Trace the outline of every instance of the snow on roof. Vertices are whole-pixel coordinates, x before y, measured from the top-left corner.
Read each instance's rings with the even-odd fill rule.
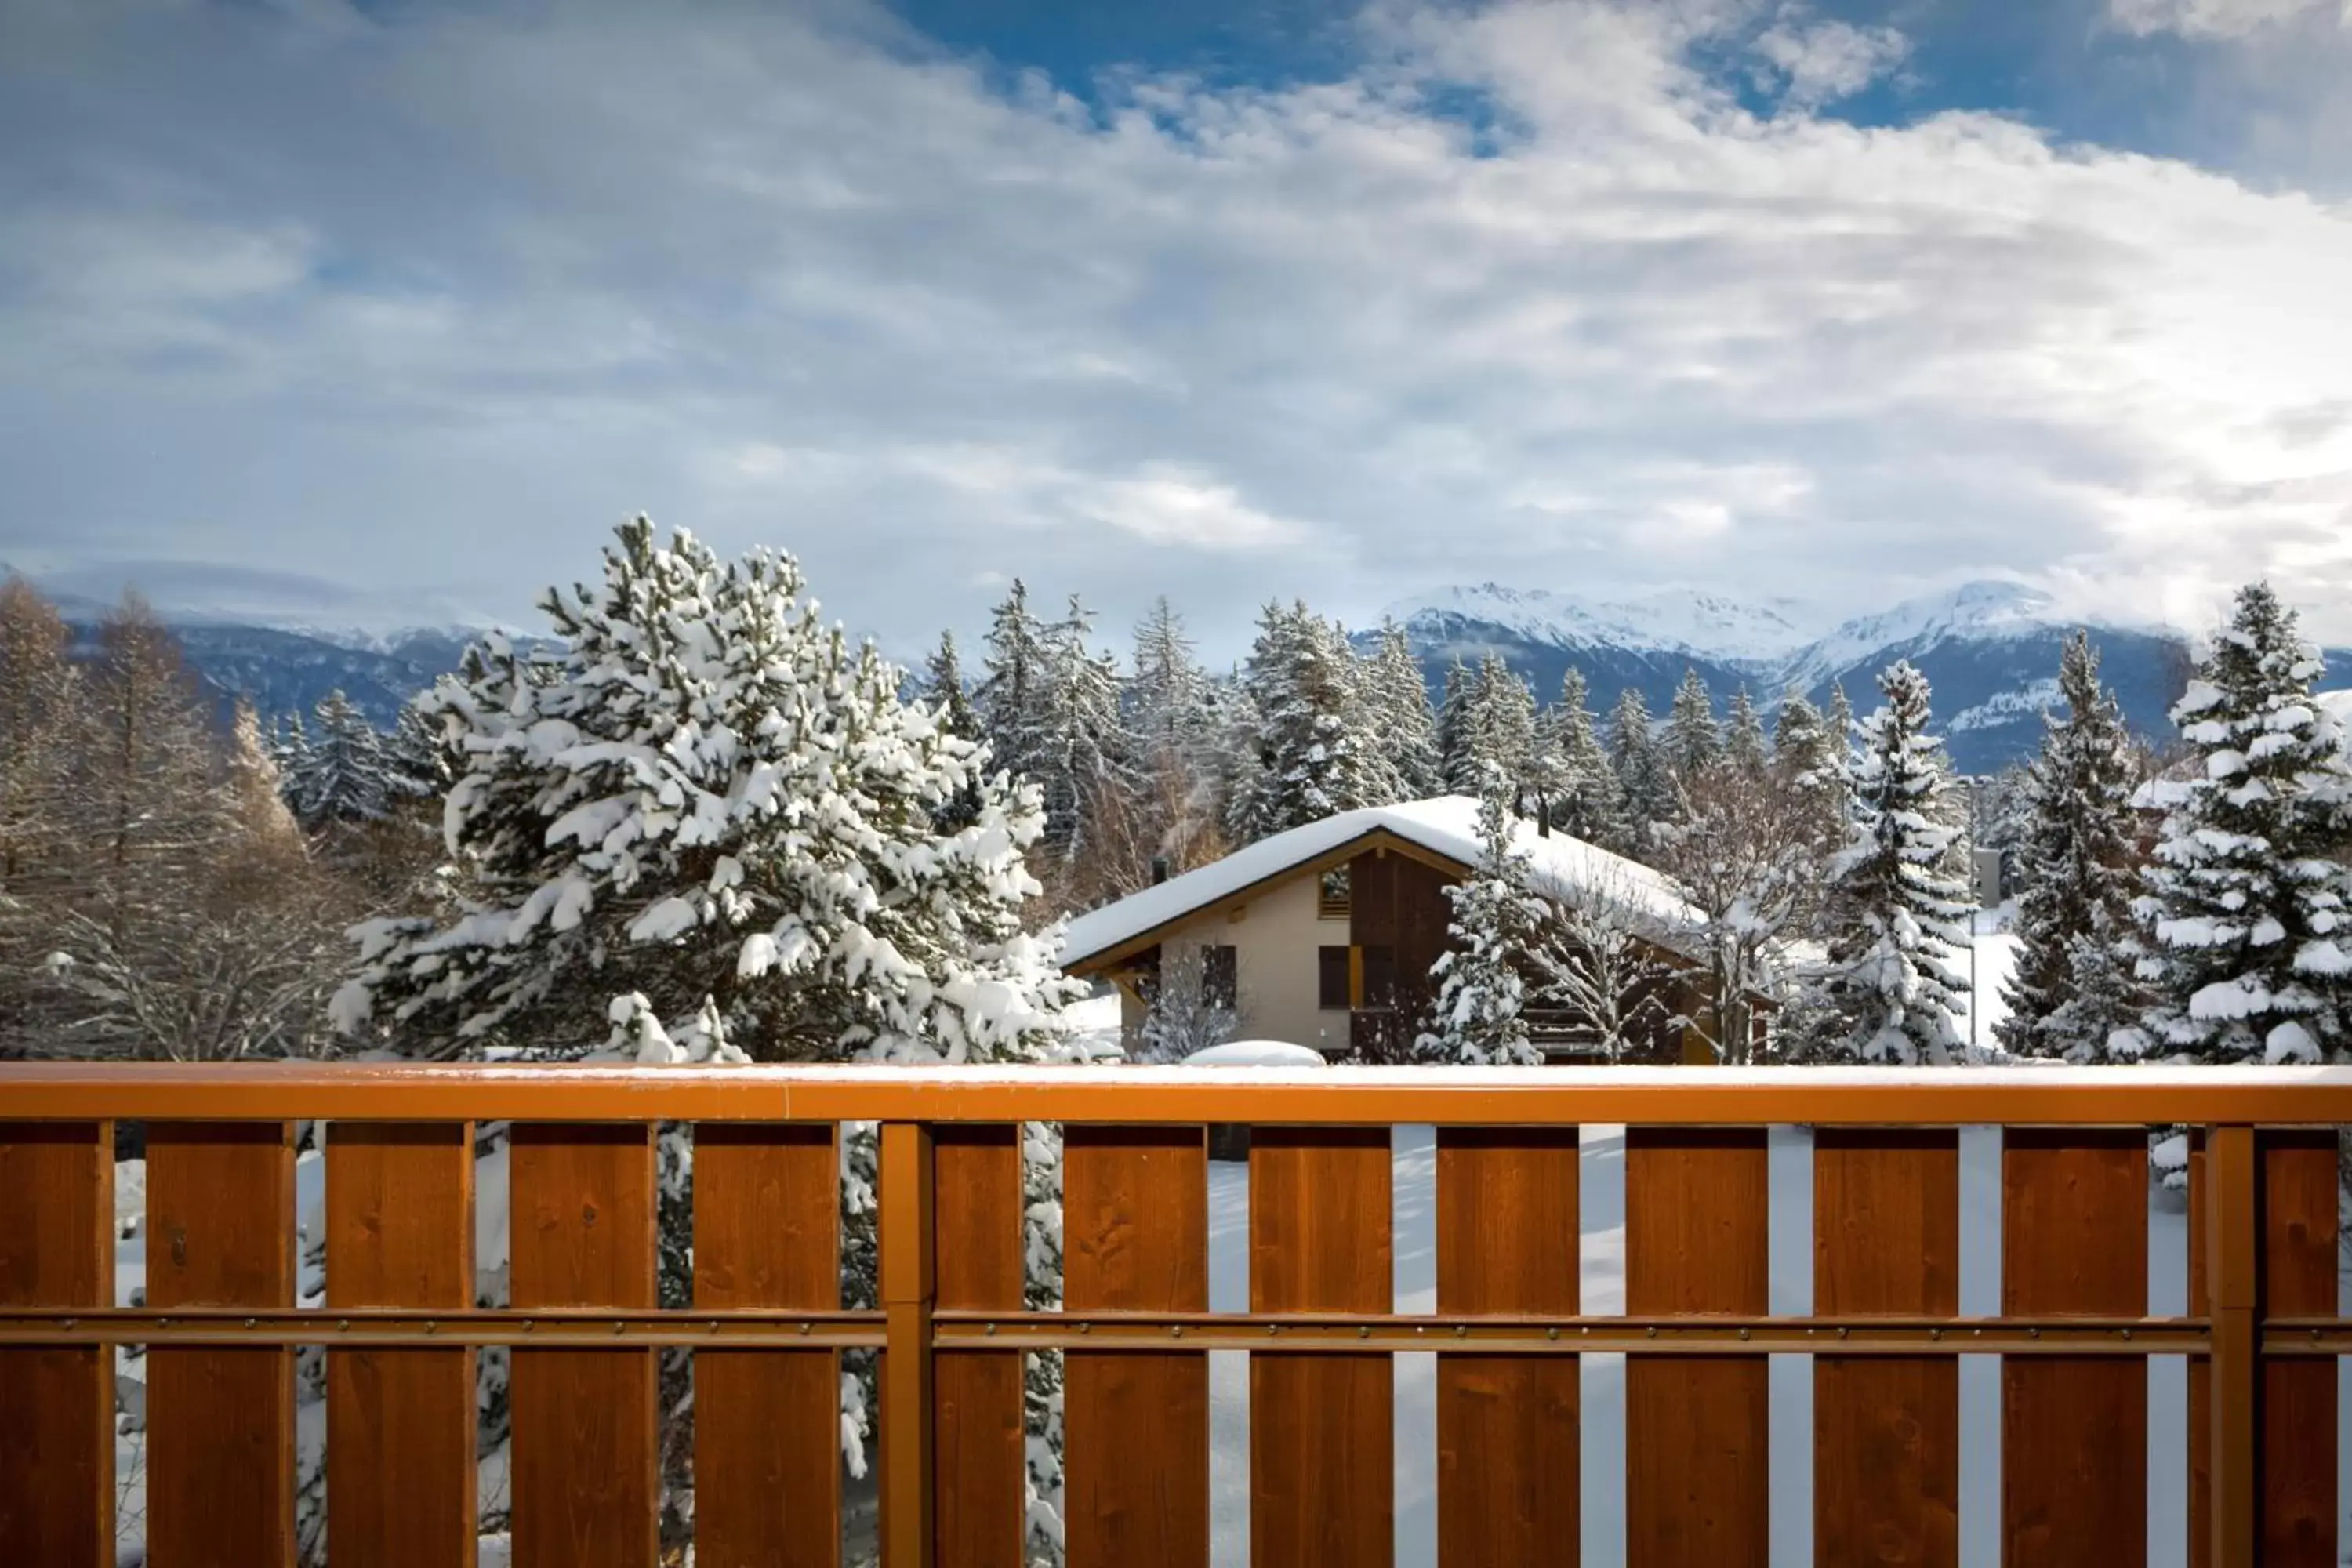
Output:
[[[1342,813],[1258,841],[1211,863],[1075,919],[1066,930],[1064,966],[1079,963],[1377,831],[1384,831],[1465,867],[1475,867],[1481,857],[1475,822],[1479,802],[1465,795],[1446,796]],[[1625,907],[1645,934],[1672,945],[1676,932],[1697,921],[1696,912],[1658,871],[1558,831],[1540,835],[1534,823],[1521,818],[1514,832],[1513,847],[1527,858],[1534,890],[1566,903],[1599,897]]]

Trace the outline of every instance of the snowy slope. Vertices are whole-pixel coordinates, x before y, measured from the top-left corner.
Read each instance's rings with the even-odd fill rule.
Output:
[[[1718,662],[1772,660],[1801,647],[1808,638],[1798,624],[1802,610],[1788,600],[1751,605],[1708,594],[1675,591],[1621,600],[1595,600],[1537,589],[1516,589],[1491,583],[1445,588],[1391,605],[1384,615],[1408,626],[1446,617],[1507,630],[1523,638],[1573,648],[1609,647],[1680,652]]]

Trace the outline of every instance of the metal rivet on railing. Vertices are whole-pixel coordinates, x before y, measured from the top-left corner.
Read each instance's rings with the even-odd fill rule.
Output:
[[[1743,1342],[1748,1341],[1751,1336],[1750,1331],[1743,1327],[1738,1331],[1738,1338]]]
[[[1455,1338],[1465,1338],[1468,1331],[1466,1325],[1456,1324],[1454,1331]]]
[[[707,1325],[708,1331],[714,1333],[719,1332],[721,1327],[720,1321],[717,1320],[711,1320]]]
[[[1645,1330],[1646,1337],[1654,1340],[1658,1334],[1658,1329],[1653,1324]]]
[[[2318,1342],[2322,1338],[2322,1331],[2315,1328],[2309,1331],[2311,1340],[2315,1342]]]
[[[998,1331],[996,1323],[989,1322],[984,1325],[983,1331],[985,1335],[992,1336],[995,1335]]]
[[[2126,1341],[2130,1341],[2133,1337],[2133,1331],[2129,1328],[2124,1328],[2121,1331],[2122,1338]]]
[[[336,1325],[338,1332],[349,1332],[351,1326],[350,1321],[346,1320],[339,1320]]]
[[[803,1321],[797,1325],[797,1332],[801,1335],[808,1335],[812,1331],[813,1324],[807,1321]],[[990,1332],[993,1332],[993,1326],[991,1325]]]
[[[1278,1336],[1279,1331],[1279,1324],[1268,1324],[1267,1331],[1270,1337]]]
[[[1931,1327],[1929,1331],[1930,1341],[1940,1341],[1943,1335],[1942,1328]]]
[[[1171,1333],[1172,1338],[1181,1338],[1183,1331],[1182,1325],[1171,1325]]]
[[[243,1326],[247,1330],[252,1330],[257,1327],[257,1320],[249,1317],[244,1321]]]
[[[1556,1341],[1559,1338],[1559,1331],[1556,1326],[1547,1330],[1548,1340]]]
[[[424,1334],[428,1335],[436,1334],[437,1326],[434,1321],[427,1320],[422,1325]]]
[[[2028,1339],[2038,1340],[2042,1334],[2039,1327],[2030,1327],[2027,1331]]]
[[[155,1321],[155,1325],[158,1329],[168,1328],[172,1321],[167,1317],[158,1317]]]
[[[533,1331],[534,1324],[531,1320],[523,1320],[520,1325],[520,1331],[525,1334]]]
[[[1076,1331],[1083,1336],[1090,1333],[1091,1327],[1090,1323],[1081,1322],[1076,1325]]]
[[[1358,1331],[1360,1339],[1369,1339],[1370,1332],[1369,1326],[1360,1326]]]
[[[617,1337],[625,1334],[626,1331],[626,1323],[617,1321],[613,1324],[613,1332]]]
[[[1836,1335],[1841,1341],[1849,1338],[1850,1331],[1846,1326],[1841,1326],[1836,1329]]]
[[[66,1331],[70,1331],[78,1326],[78,1320],[71,1318],[68,1318],[62,1321],[62,1328]]]

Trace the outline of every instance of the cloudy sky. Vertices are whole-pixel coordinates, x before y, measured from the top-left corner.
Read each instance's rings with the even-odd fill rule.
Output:
[[[907,650],[949,623],[971,631],[1012,575],[1051,602],[1080,592],[1116,630],[1161,591],[1228,657],[1265,596],[1298,595],[1354,622],[1434,585],[1486,580],[1599,595],[1684,585],[1852,614],[1976,575],[2025,576],[2098,615],[2200,624],[2226,585],[2267,571],[2331,637],[2352,636],[2352,0],[1560,0],[1559,4],[1189,0],[1183,6],[1009,0],[659,5],[610,0],[0,0],[0,560],[79,582],[228,567],[330,616],[358,605],[522,617],[539,584],[589,574],[611,524],[640,509],[731,550],[769,542],[799,554],[830,611]]]

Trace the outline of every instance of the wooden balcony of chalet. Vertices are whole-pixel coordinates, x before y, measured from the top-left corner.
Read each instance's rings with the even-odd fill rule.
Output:
[[[2352,1069],[2237,1073],[1345,1071],[1243,1080],[1218,1073],[377,1067],[116,1068],[0,1066],[0,1564],[87,1568],[112,1558],[112,1346],[148,1346],[148,1563],[271,1568],[292,1562],[293,1347],[325,1344],[329,1546],[335,1568],[473,1563],[476,1353],[512,1346],[511,1543],[522,1568],[646,1568],[656,1555],[656,1347],[695,1350],[696,1533],[700,1568],[836,1562],[840,1354],[879,1350],[881,1532],[887,1564],[1011,1568],[1024,1525],[1023,1352],[1066,1352],[1066,1555],[1071,1568],[1205,1568],[1211,1505],[1208,1351],[1251,1352],[1250,1536],[1258,1568],[1378,1568],[1391,1562],[1391,1355],[1437,1351],[1438,1545],[1444,1568],[1573,1563],[1580,1537],[1580,1354],[1625,1352],[1625,1561],[1650,1568],[1767,1562],[1769,1354],[1812,1357],[1815,1558],[1823,1564],[1956,1563],[1960,1357],[2000,1357],[2002,1559],[2017,1566],[2124,1568],[2145,1555],[2147,1357],[2189,1357],[2191,1561],[2228,1568],[2336,1564],[2336,1360],[2352,1342],[2337,1307],[2337,1124],[2352,1121]],[[1583,1311],[1577,1263],[1580,1126],[1625,1125],[1625,1312]],[[1813,1316],[1768,1312],[1767,1128],[1813,1127]],[[1391,1128],[1436,1127],[1436,1313],[1391,1310]],[[2192,1127],[2189,1313],[2147,1317],[2147,1128]],[[1248,1312],[1208,1311],[1205,1126],[1252,1123]],[[1019,1122],[1066,1127],[1064,1309],[1024,1310]],[[1959,1128],[2002,1127],[2000,1314],[1958,1312]],[[881,1123],[880,1307],[841,1308],[835,1143],[844,1121]],[[472,1306],[474,1125],[511,1121],[511,1307]],[[697,1145],[691,1306],[656,1305],[656,1126],[691,1123]],[[113,1123],[145,1124],[150,1259],[145,1306],[113,1306]],[[291,1220],[294,1123],[325,1121],[327,1301],[298,1310]]]

